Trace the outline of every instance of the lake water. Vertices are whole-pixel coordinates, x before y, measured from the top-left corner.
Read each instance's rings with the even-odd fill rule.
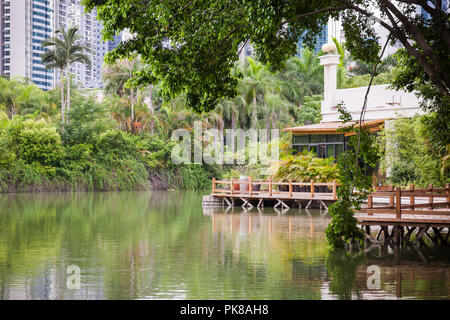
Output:
[[[450,249],[443,247],[418,251],[411,249],[398,252],[376,248],[365,254],[351,255],[329,249],[323,232],[331,218],[324,212],[291,210],[282,213],[267,208],[261,212],[255,208],[247,212],[237,207],[227,212],[222,209],[202,210],[200,192],[122,192],[118,193],[94,193],[12,194],[0,195],[0,299],[450,299]],[[72,272],[78,267],[80,271],[79,288],[67,287],[77,283]]]

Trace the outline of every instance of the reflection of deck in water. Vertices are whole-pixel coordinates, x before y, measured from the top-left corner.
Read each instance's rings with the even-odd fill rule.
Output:
[[[300,214],[292,215],[285,215],[287,210],[282,213],[272,209],[265,209],[263,214],[260,209],[258,214],[256,210],[250,211],[244,209],[232,208],[227,211],[220,208],[203,208],[203,214],[211,217],[211,221],[213,233],[222,232],[238,233],[242,235],[263,234],[269,235],[274,234],[303,237],[324,237],[324,231],[329,222],[329,218],[323,211],[303,209]]]
[[[339,252],[331,253],[313,258],[308,255],[292,256],[290,266],[292,274],[293,287],[317,286],[320,291],[321,299],[405,299],[417,298],[424,299],[428,297],[447,300],[450,296],[450,289],[449,285],[450,271],[449,267],[450,259],[448,247],[436,247],[430,248],[411,245],[403,248],[386,244],[371,247],[351,254],[342,254],[341,258]],[[282,214],[271,208],[259,209],[255,208],[249,209],[237,207],[227,208],[209,208],[203,208],[204,215],[209,217],[215,241],[223,244],[226,237],[246,242],[253,238],[259,243],[264,243],[263,247],[254,248],[264,255],[264,250],[270,247],[277,247],[279,239],[284,239],[299,252],[309,251],[309,243],[324,241],[324,231],[331,219],[325,211],[313,210],[287,210]],[[374,272],[369,272],[368,266],[379,266],[380,275],[379,284],[368,279]],[[431,283],[425,292],[420,283]]]

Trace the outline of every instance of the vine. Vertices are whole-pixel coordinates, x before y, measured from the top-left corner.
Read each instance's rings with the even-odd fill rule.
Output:
[[[338,157],[338,170],[340,178],[340,185],[337,190],[337,195],[338,201],[329,207],[329,211],[332,216],[332,220],[325,231],[328,242],[334,247],[339,248],[343,248],[348,241],[352,244],[361,242],[365,238],[362,230],[357,227],[357,221],[354,215],[354,210],[359,210],[362,204],[367,198],[368,193],[372,190],[372,177],[371,172],[377,165],[379,158],[379,154],[374,134],[373,136],[365,126],[359,126],[358,120],[354,124],[345,126],[339,130],[344,133],[352,131],[356,134],[349,139],[347,150]],[[340,119],[345,124],[352,120],[351,116],[342,104],[337,106],[340,114]],[[354,165],[357,160],[360,166]],[[358,148],[359,143],[359,152],[357,152]]]

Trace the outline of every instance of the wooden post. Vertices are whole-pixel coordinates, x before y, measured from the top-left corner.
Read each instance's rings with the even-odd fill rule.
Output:
[[[373,197],[370,193],[368,196],[368,208],[371,208],[369,209],[373,208]],[[367,214],[370,215],[368,216],[372,216],[374,214],[371,212]]]
[[[429,199],[430,209],[433,209],[433,196],[431,195],[430,194]],[[430,193],[434,192],[433,191],[433,184],[430,183],[428,187]]]
[[[412,195],[410,197],[410,206],[414,211],[415,207],[415,197],[416,196]],[[413,192],[414,190],[414,185],[410,185],[410,191]]]
[[[402,188],[398,187],[396,189],[396,218],[400,219],[401,217],[401,189]]]
[[[212,178],[212,194],[216,193],[215,192],[216,186],[216,179],[214,178]]]
[[[292,184],[292,180],[289,180],[289,197],[292,197],[292,190],[293,192]]]
[[[393,192],[390,196],[389,203],[389,205],[393,210],[394,206],[394,195]],[[389,189],[389,191],[394,191],[394,187],[392,186],[390,186]]]
[[[368,196],[368,208],[373,208],[373,197],[370,193]]]
[[[450,184],[448,183],[447,182],[445,186],[446,188],[446,208],[449,208],[450,206]]]
[[[374,173],[372,173],[372,188],[374,192],[376,189],[376,177]]]
[[[314,198],[314,180],[311,180],[311,188],[310,193],[311,191],[311,197]]]
[[[337,198],[337,191],[336,193],[337,189],[336,180],[333,180],[332,193],[333,191],[333,199],[336,200]]]
[[[252,196],[252,180],[251,176],[248,177],[249,185],[249,195]]]
[[[231,188],[230,186],[231,195],[233,195],[234,189],[234,181],[235,180],[231,179]]]
[[[272,196],[272,181],[270,176],[269,178],[269,183],[268,181],[269,185],[268,187],[269,191],[269,196]]]

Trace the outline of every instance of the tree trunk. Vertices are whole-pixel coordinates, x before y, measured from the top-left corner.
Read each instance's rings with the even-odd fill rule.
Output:
[[[266,141],[264,142],[268,143],[269,142],[270,132],[270,115],[267,111],[266,109],[267,107],[265,104],[266,118]]]
[[[64,125],[64,110],[65,106],[64,97],[64,88],[63,71],[64,71],[61,67],[60,72],[60,82],[61,100],[61,121]]]
[[[131,105],[131,132],[134,133],[134,91],[131,87],[130,93]]]
[[[258,123],[257,114],[257,108],[256,91],[253,98],[253,103],[252,120],[252,125],[253,129],[256,129],[257,127],[257,121]]]
[[[68,64],[66,68],[67,84],[67,88],[66,107],[66,123],[69,123],[70,119],[69,120],[70,102],[70,91],[71,83],[70,68]]]
[[[152,136],[154,133],[154,112],[153,95],[153,85],[150,85],[149,88],[149,107],[151,116],[150,129]]]
[[[272,108],[271,116],[272,124],[272,129],[276,129],[276,116],[274,110],[274,108]]]
[[[236,151],[236,142],[235,138],[236,124],[236,119],[235,114],[233,111],[231,114],[231,121],[232,135],[232,139],[231,143],[232,151],[233,155]]]

